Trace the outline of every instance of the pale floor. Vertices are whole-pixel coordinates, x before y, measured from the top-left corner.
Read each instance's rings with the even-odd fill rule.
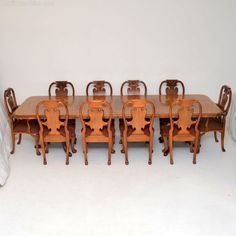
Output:
[[[154,150],[153,163],[150,167],[147,163],[148,154],[146,145],[130,145],[129,151],[130,165],[126,166],[124,162],[124,157],[120,152],[120,147],[117,136],[116,153],[113,157],[111,166],[107,166],[107,150],[105,146],[101,147],[96,146],[89,148],[89,166],[84,165],[80,138],[77,145],[78,152],[70,160],[70,166],[65,165],[65,155],[60,146],[52,144],[48,156],[48,165],[44,166],[41,157],[35,157],[32,141],[30,137],[23,137],[22,144],[16,146],[16,154],[11,157],[11,174],[5,187],[0,189],[0,236],[11,235],[17,236],[40,235],[113,235],[179,235],[236,236],[236,144],[227,135],[226,140],[227,153],[222,153],[219,145],[214,142],[213,135],[203,136],[201,152],[198,157],[196,166],[192,164],[192,155],[186,146],[176,146],[174,150],[174,158],[175,164],[171,167],[168,157],[164,157],[161,153],[162,145],[157,142],[157,134]]]

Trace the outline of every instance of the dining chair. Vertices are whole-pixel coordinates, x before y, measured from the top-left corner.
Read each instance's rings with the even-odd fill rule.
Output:
[[[74,144],[75,134],[75,130],[74,126],[68,126],[68,114],[69,114],[67,106],[60,100],[46,100],[38,103],[36,107],[36,114],[40,129],[39,134],[40,142],[42,150],[43,156],[43,162],[45,166],[47,163],[46,154],[48,151],[48,143],[54,142],[58,142],[65,143],[66,149],[66,165],[70,164],[69,163],[69,157],[70,141],[72,146]],[[63,116],[63,119],[60,117]]]
[[[128,80],[124,82],[123,82],[120,89],[120,94],[122,98],[124,95],[128,97],[128,99],[140,99],[139,95],[140,96],[147,96],[147,87],[144,81],[138,80]],[[119,121],[119,126],[120,132],[124,129],[124,123],[122,118],[120,118]],[[121,144],[122,142],[120,139],[119,143]],[[122,136],[122,133],[120,133],[120,137]]]
[[[88,83],[86,89],[86,96],[90,96],[91,95],[90,92],[91,92],[93,96],[106,96],[104,95],[112,96],[113,94],[113,90],[111,85],[108,81],[100,80],[96,80],[98,81],[93,81]]]
[[[159,95],[165,95],[170,97],[170,100],[176,100],[177,96],[180,95],[184,96],[185,94],[185,87],[183,82],[179,80],[165,80],[161,82],[159,86]],[[162,125],[170,123],[170,119],[166,118],[159,118],[160,128]],[[162,143],[163,143],[163,136],[160,129],[160,133],[159,142]],[[182,98],[184,98],[183,96]]]
[[[75,91],[74,87],[72,83],[67,81],[54,81],[56,82],[52,82],[49,86],[48,92],[49,96],[51,96],[55,95],[57,97],[65,97],[70,95],[71,96],[75,96]]]
[[[142,95],[146,96],[147,94],[147,88],[146,83],[140,80],[128,80],[124,82],[123,82],[120,89],[120,94],[121,96],[126,95],[130,96],[135,95]]]
[[[54,95],[59,99],[60,98],[65,98],[68,96],[75,96],[75,91],[74,86],[71,82],[65,81],[54,81],[56,82],[52,82],[49,86],[48,92],[49,96],[50,97]],[[69,118],[68,123],[70,126],[74,126],[74,130],[76,127],[76,120],[74,119],[70,119]],[[77,150],[73,147],[72,151],[75,153],[76,151]],[[77,139],[75,136],[75,145],[77,140]],[[65,146],[63,146],[64,148],[65,150]],[[71,152],[70,155],[71,157]]]
[[[112,108],[109,102],[102,100],[90,100],[84,102],[81,104],[79,113],[82,126],[82,131],[81,129],[84,157],[85,165],[88,165],[88,157],[87,159],[88,146],[87,148],[88,143],[108,143],[108,160],[107,164],[111,166],[111,153],[116,153],[113,147],[114,145],[115,130],[112,126]]]
[[[220,90],[219,100],[218,101],[217,106],[221,109],[222,113],[223,114],[219,114],[217,117],[207,118],[201,119],[200,126],[201,135],[202,135],[208,132],[214,132],[214,137],[216,142],[219,142],[217,136],[217,132],[221,132],[221,148],[224,153],[226,151],[224,145],[225,130],[227,117],[231,105],[232,97],[232,91],[230,87],[226,85],[223,85]]]
[[[170,117],[170,124],[162,124],[161,128],[163,133],[164,143],[165,147],[163,151],[164,155],[170,154],[170,164],[174,164],[173,157],[173,142],[186,142],[190,144],[191,151],[193,152],[193,164],[196,164],[196,155],[198,151],[200,144],[200,136],[199,125],[200,119],[202,115],[202,107],[199,101],[190,99],[180,99],[170,105],[169,113]]]
[[[22,134],[27,134],[31,135],[34,139],[35,140],[36,154],[40,155],[38,143],[39,141],[39,128],[37,120],[33,119],[25,120],[14,119],[14,112],[18,107],[16,98],[14,90],[12,88],[8,88],[4,93],[4,101],[7,113],[10,121],[11,133],[12,147],[11,154],[14,154],[15,150],[15,135],[19,134],[19,138],[17,144],[21,144]]]
[[[149,144],[149,155],[148,164],[151,165],[152,163],[153,142],[154,140],[154,127],[153,127],[155,111],[155,107],[152,102],[145,99],[138,99],[134,100],[130,100],[126,101],[123,105],[122,111],[123,123],[124,125],[120,127],[121,135],[121,141],[123,148],[120,152],[125,153],[125,164],[127,165],[129,164],[128,155],[128,142],[144,142]]]

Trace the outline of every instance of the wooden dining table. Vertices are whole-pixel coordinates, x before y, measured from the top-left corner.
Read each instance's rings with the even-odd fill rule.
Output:
[[[131,99],[145,99],[149,100],[153,102],[155,106],[155,118],[169,118],[169,105],[178,99],[194,99],[199,101],[202,106],[202,117],[208,118],[209,117],[215,117],[223,113],[221,110],[208,96],[199,94],[190,94],[188,95],[171,96],[165,95],[158,95],[136,96],[119,96],[121,95],[105,96],[96,97],[94,96],[71,96],[60,98],[56,97],[42,96],[32,96],[28,98],[15,110],[14,115],[15,119],[25,119],[29,120],[32,119],[36,119],[36,115],[35,110],[37,105],[40,101],[52,99],[60,99],[67,105],[69,112],[69,119],[74,119],[79,118],[79,112],[80,106],[84,101],[94,99],[103,99],[111,103],[112,110],[113,114],[113,118],[122,118],[122,107],[124,102]],[[198,113],[197,108],[194,111],[197,116]],[[63,112],[61,115],[63,119]],[[41,115],[43,116],[43,112]]]

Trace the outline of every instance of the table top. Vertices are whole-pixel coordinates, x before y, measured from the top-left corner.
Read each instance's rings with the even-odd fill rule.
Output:
[[[169,118],[169,104],[179,98],[192,99],[198,100],[202,106],[202,117],[214,117],[222,113],[220,109],[208,96],[199,94],[190,94],[188,95],[184,95],[184,97],[181,95],[177,97],[162,95],[147,95],[146,99],[151,101],[154,103],[156,111],[155,112],[155,117],[162,118]],[[56,99],[56,97],[42,96],[33,96],[26,99],[19,107],[14,113],[14,117],[17,119],[35,119],[36,117],[35,109],[37,104],[41,101],[51,99]],[[113,112],[113,118],[122,118],[122,107],[124,102],[130,99],[145,98],[144,96],[125,96],[121,97],[120,95],[115,95],[111,96],[105,96],[102,98],[111,103],[112,108]],[[86,96],[69,96],[62,99],[64,103],[68,106],[69,114],[69,119],[74,119],[79,118],[79,110],[81,103],[89,99],[93,99],[93,96],[88,97]]]

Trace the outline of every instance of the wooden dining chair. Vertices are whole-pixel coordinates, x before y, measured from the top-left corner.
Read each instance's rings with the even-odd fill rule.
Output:
[[[108,81],[100,80],[96,80],[98,81],[93,81],[88,83],[86,89],[86,96],[91,96],[89,95],[98,96],[106,96],[104,95],[112,96],[113,94],[113,90],[111,85]],[[91,92],[92,94],[89,93]]]
[[[177,96],[180,95],[184,96],[185,94],[185,87],[183,82],[179,80],[165,80],[161,82],[159,86],[159,94],[160,96],[163,95],[169,96],[171,98],[168,100],[176,100]],[[159,119],[160,127],[162,126],[162,125],[170,123],[170,120],[167,118],[161,118]],[[159,142],[162,143],[163,143],[163,136],[160,129],[160,133]],[[182,98],[184,98],[183,96]]]
[[[208,132],[214,132],[215,141],[218,142],[217,133],[218,132],[222,133],[221,134],[221,148],[224,153],[226,151],[224,145],[225,130],[227,117],[230,107],[232,99],[232,91],[230,87],[224,84],[221,88],[219,98],[217,105],[220,109],[221,109],[222,113],[216,117],[208,118],[201,119],[200,126],[201,135],[202,135]]]
[[[40,156],[39,148],[38,150],[39,134],[39,128],[37,120],[33,119],[27,120],[19,120],[14,118],[14,112],[18,107],[14,90],[12,88],[8,88],[4,93],[4,101],[7,113],[10,121],[11,133],[12,145],[12,149],[11,154],[14,154],[15,150],[15,135],[19,134],[19,138],[17,144],[21,144],[22,134],[27,134],[31,135],[34,139],[35,140],[36,154]]]
[[[120,89],[120,94],[123,98],[123,96],[127,96],[130,99],[140,99],[139,95],[140,96],[147,96],[147,87],[144,81],[138,80],[128,80],[124,82],[123,82]],[[124,129],[124,123],[122,118],[120,119],[119,120],[119,126],[120,132]],[[121,144],[122,142],[120,139],[119,143]],[[122,133],[120,133],[120,137],[122,136]]]
[[[174,164],[173,157],[173,142],[185,142],[190,143],[191,150],[193,153],[193,164],[196,164],[196,156],[200,143],[199,144],[200,138],[199,124],[202,113],[202,107],[199,101],[190,99],[180,99],[170,105],[170,109],[169,113],[170,117],[170,124],[163,124],[161,127],[163,135],[165,147],[163,151],[164,155],[170,154],[170,164]]]
[[[139,80],[128,80],[124,82],[123,82],[121,86],[120,91],[121,96],[128,95],[128,96],[137,95],[142,95],[147,96],[147,87],[145,83],[143,81]]]
[[[107,164],[111,166],[111,153],[116,153],[113,147],[114,145],[115,130],[112,126],[112,108],[109,102],[102,100],[89,100],[91,101],[86,101],[81,104],[79,113],[82,126],[82,131],[81,129],[85,165],[88,165],[88,160],[87,155],[88,149],[87,147],[88,143],[108,143],[108,160]]]
[[[75,135],[75,131],[74,126],[68,126],[68,109],[66,105],[60,100],[46,100],[38,103],[36,110],[36,114],[40,129],[39,135],[43,156],[43,162],[45,166],[47,164],[46,155],[48,151],[48,143],[54,142],[58,142],[65,143],[66,147],[66,165],[70,164],[69,163],[69,158],[70,140],[72,145],[74,144]],[[64,115],[62,120],[61,115]]]
[[[71,96],[75,96],[75,91],[74,87],[72,83],[67,81],[54,81],[56,82],[52,82],[49,86],[48,92],[49,96],[53,96],[54,95],[58,97],[65,97],[70,95]]]
[[[154,133],[153,122],[154,124],[155,107],[152,102],[145,99],[138,99],[136,100],[128,100],[123,104],[122,113],[123,120],[124,126],[121,126],[121,140],[123,148],[120,152],[125,153],[125,164],[127,165],[129,164],[128,155],[128,142],[147,142],[149,145],[149,155],[148,164],[152,164],[152,155],[153,149]]]
[[[163,95],[163,91],[164,93],[164,95],[177,95],[181,94],[184,95],[185,93],[185,87],[183,82],[179,80],[165,80],[161,82],[159,86],[159,95]],[[178,91],[181,90],[181,93]]]
[[[74,86],[71,82],[65,81],[54,81],[56,82],[52,82],[49,86],[48,92],[49,96],[50,97],[54,95],[58,98],[64,98],[68,96],[75,96],[75,91]],[[76,120],[74,119],[70,119],[69,118],[68,123],[70,126],[74,126],[74,130],[76,127]],[[76,149],[73,147],[72,151],[75,152],[76,152]],[[77,138],[75,138],[75,143],[76,145]],[[64,148],[65,150],[65,146],[63,146]],[[70,155],[71,157],[71,152]]]

